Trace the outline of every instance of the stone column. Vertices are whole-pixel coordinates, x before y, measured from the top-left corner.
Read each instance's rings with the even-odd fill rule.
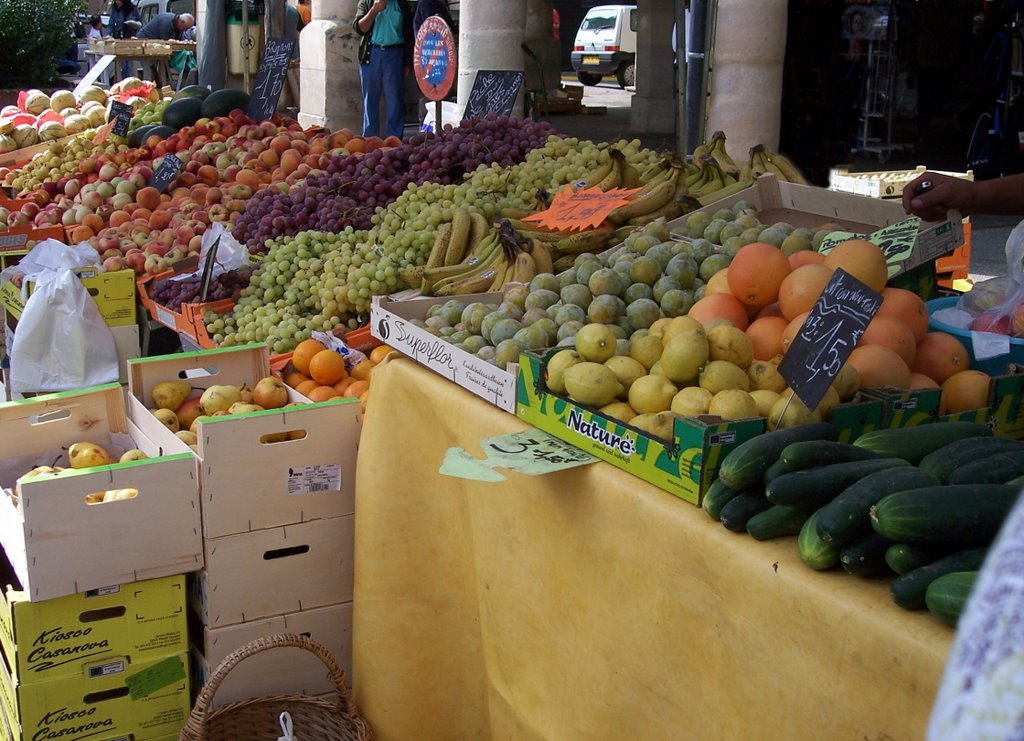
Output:
[[[333,130],[346,127],[359,134],[362,130],[362,99],[358,68],[359,35],[351,28],[358,0],[314,0],[312,4],[312,21],[300,33],[300,104],[299,123],[305,127],[317,125]]]
[[[525,65],[524,88],[529,89],[538,89],[555,90],[560,88],[561,58],[560,42],[553,38],[552,0],[527,0],[526,6],[525,43],[540,60],[539,68],[536,61],[527,57]]]
[[[780,130],[783,71],[787,26],[787,0],[718,0],[716,31],[714,42],[708,111],[707,131],[723,130],[727,135],[729,152],[735,157],[745,154],[751,146],[762,142],[771,151],[778,148]]]
[[[459,30],[459,47],[457,100],[461,110],[468,100],[478,69],[511,70],[523,70],[525,55],[521,47],[525,32],[527,0],[467,0],[460,7]],[[514,111],[522,112],[522,91],[517,99]]]
[[[636,62],[635,89],[631,109],[631,128],[638,132],[673,132],[675,128],[675,105],[671,35],[675,15],[673,0],[638,0],[637,5]]]

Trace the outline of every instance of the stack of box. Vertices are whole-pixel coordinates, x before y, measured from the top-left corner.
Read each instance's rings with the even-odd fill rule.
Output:
[[[129,738],[152,741],[175,738],[189,713],[185,574],[203,566],[196,461],[189,454],[167,454],[126,417],[121,386],[112,384],[82,391],[48,395],[0,406],[0,538],[6,555],[0,573],[7,588],[0,606],[0,714],[13,738]],[[148,457],[136,461],[23,478],[26,472],[50,463],[75,443],[99,444],[116,460],[125,449],[140,448]],[[97,494],[117,492],[120,497],[104,502]]]
[[[350,672],[353,577],[354,493],[359,404],[347,398],[324,402],[204,420],[198,447],[205,567],[190,578],[189,603],[193,614],[191,659],[196,690],[228,654],[256,638],[282,632],[305,634],[324,644],[346,672]],[[165,445],[180,443],[144,407],[153,386],[163,380],[187,377],[196,389],[218,384],[254,384],[270,374],[268,350],[264,344],[144,359],[130,363],[129,402],[133,420]],[[273,651],[249,659],[232,672],[219,689],[214,704],[284,692],[315,695],[330,692],[333,686],[323,664],[309,652]],[[303,399],[289,388],[292,400]]]

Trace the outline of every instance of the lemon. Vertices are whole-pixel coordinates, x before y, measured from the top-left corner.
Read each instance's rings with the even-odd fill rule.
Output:
[[[831,413],[832,409],[840,403],[839,395],[835,388],[830,386],[825,393],[815,410],[820,415],[822,419],[827,420]]]
[[[754,349],[752,341],[743,331],[733,325],[721,324],[713,328],[705,329],[709,348],[709,359],[714,360],[725,360],[747,370],[754,358]]]
[[[787,383],[779,371],[778,366],[767,361],[755,360],[746,368],[751,390],[769,390],[781,394],[787,387]]]
[[[666,344],[677,335],[687,330],[699,330],[704,331],[703,325],[694,318],[685,315],[672,318],[662,331],[662,343]]]
[[[608,326],[600,323],[590,323],[579,329],[575,336],[575,348],[588,362],[603,363],[615,354],[616,346],[616,336]]]
[[[563,379],[566,390],[573,399],[581,403],[597,407],[602,407],[613,402],[623,389],[611,369],[600,363],[588,362],[582,362],[572,366],[563,373]]]
[[[564,394],[566,390],[564,382],[564,373],[568,368],[585,361],[582,355],[573,349],[567,349],[558,352],[549,359],[546,369],[546,379],[548,389],[559,394]]]
[[[718,317],[710,320],[703,325],[706,332],[710,333],[714,329],[721,327],[731,327],[735,328],[736,325],[730,320],[722,317]]]
[[[672,400],[678,391],[675,385],[667,378],[661,375],[646,375],[634,381],[630,389],[628,397],[630,406],[639,414],[664,411],[670,408]]]
[[[629,353],[630,357],[639,362],[649,371],[660,358],[663,351],[663,347],[661,339],[649,331],[647,335],[639,336],[633,335],[630,339],[630,348]]]
[[[754,399],[758,412],[758,416],[767,417],[770,415],[772,407],[779,398],[781,398],[781,394],[775,391],[764,389],[756,389],[750,392],[750,396]]]
[[[832,384],[835,389],[841,401],[847,401],[853,397],[860,389],[860,379],[858,371],[850,363],[844,363]]]
[[[674,422],[676,417],[672,413],[665,411],[640,414],[631,421],[631,425],[649,434],[668,441],[674,440]]]
[[[747,391],[736,389],[726,389],[715,394],[710,403],[708,413],[719,416],[726,420],[746,419],[759,416],[756,402]]]
[[[685,383],[698,377],[701,368],[708,360],[709,349],[706,335],[702,327],[681,330],[669,340],[665,346],[660,359],[661,372],[671,380],[678,383]]]
[[[638,361],[630,357],[616,355],[608,359],[604,364],[612,370],[618,380],[627,392],[635,380],[647,374],[647,369]]]
[[[768,430],[785,429],[805,424],[821,421],[820,414],[810,411],[799,398],[790,390],[786,390],[780,397],[773,406],[768,416]]]
[[[617,401],[606,405],[600,408],[601,413],[607,416],[625,423],[630,423],[632,419],[636,417],[636,413],[628,403]]]
[[[659,341],[663,338],[663,334],[666,328],[671,322],[673,318],[667,317],[663,317],[656,320],[648,329],[649,334],[656,337]]]
[[[745,391],[750,391],[750,381],[746,373],[743,369],[727,361],[718,360],[708,362],[700,373],[699,385],[714,394],[727,389],[737,389]]]
[[[713,394],[705,389],[698,387],[688,387],[680,390],[673,398],[670,407],[671,411],[684,417],[692,417],[708,413]]]

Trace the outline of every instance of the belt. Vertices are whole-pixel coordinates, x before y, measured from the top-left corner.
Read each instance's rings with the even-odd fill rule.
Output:
[[[371,44],[371,48],[386,49],[398,48],[404,46],[404,44],[380,45],[375,44]]]

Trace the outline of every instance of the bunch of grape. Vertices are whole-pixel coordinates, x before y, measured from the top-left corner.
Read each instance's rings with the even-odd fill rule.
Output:
[[[180,280],[167,279],[159,282],[151,289],[150,294],[154,301],[179,313],[182,304],[199,302],[201,286],[199,273],[195,273]],[[238,298],[242,290],[249,285],[252,269],[248,266],[225,272],[212,278],[206,301],[216,301],[226,299]]]
[[[393,149],[378,149],[359,157],[346,154],[335,155],[322,173],[309,175],[303,183],[283,193],[276,189],[266,189],[250,198],[232,233],[255,254],[264,251],[267,240],[308,230],[337,232],[349,226],[359,230],[369,229],[375,209],[392,203],[411,183],[434,182],[444,184],[458,182],[479,165],[493,162],[507,166],[519,161],[531,150],[543,144],[552,132],[549,124],[489,116],[467,121],[457,128],[446,129],[438,135],[417,134]]]

